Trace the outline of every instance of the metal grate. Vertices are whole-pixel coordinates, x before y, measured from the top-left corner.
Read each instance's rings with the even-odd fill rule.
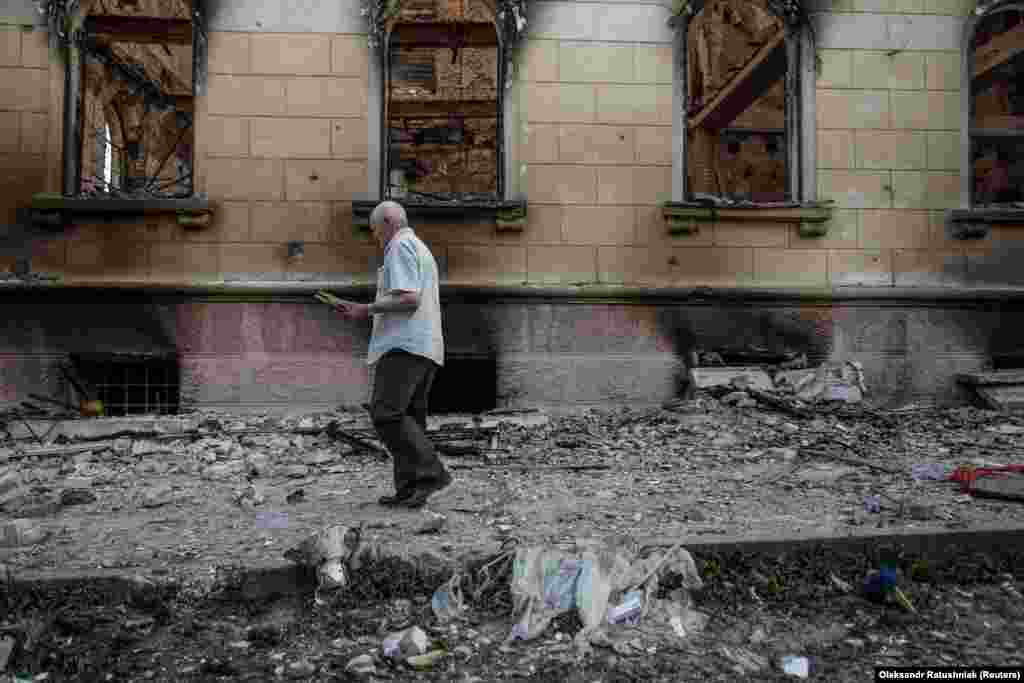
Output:
[[[74,356],[73,360],[78,371],[98,399],[103,402],[107,416],[120,416],[138,414],[178,414],[180,406],[180,371],[177,359],[172,357]]]

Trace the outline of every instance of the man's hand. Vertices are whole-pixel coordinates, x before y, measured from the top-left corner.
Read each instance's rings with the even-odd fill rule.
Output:
[[[343,300],[339,300],[335,307],[342,315],[348,318],[356,320],[363,320],[370,318],[369,309],[369,305],[360,303]]]

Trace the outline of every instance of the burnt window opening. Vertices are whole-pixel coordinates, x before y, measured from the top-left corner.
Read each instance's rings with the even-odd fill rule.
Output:
[[[684,32],[686,51],[685,115],[686,139],[685,172],[686,199],[692,200],[707,196],[758,203],[792,202],[802,200],[801,165],[808,162],[800,152],[805,122],[800,120],[801,59],[804,28],[776,13],[772,0],[706,0],[689,19]]]
[[[77,84],[77,92],[70,93],[69,106],[78,106],[76,139],[66,143],[75,157],[73,167],[77,177],[70,185],[78,196],[101,198],[184,198],[193,196],[194,130],[196,80],[200,73],[197,56],[203,55],[202,27],[194,0],[96,0],[85,8],[84,30],[76,45],[81,55],[80,72],[68,81]],[[69,69],[76,69],[76,60],[69,60]]]
[[[1013,205],[1024,201],[1024,3],[1008,2],[995,5],[977,21],[968,43],[969,117],[968,121],[970,196],[970,205]]]
[[[73,366],[95,398],[103,402],[105,415],[110,416],[136,415],[140,414],[175,415],[180,411],[180,368],[176,356],[142,356],[110,354],[79,354],[72,356]]]
[[[411,201],[452,200],[475,201],[501,200],[504,192],[502,114],[506,54],[499,38],[493,7],[483,0],[407,0],[388,35],[385,52],[384,128],[386,132],[382,168],[382,197]]]
[[[497,358],[493,356],[450,356],[445,359],[445,364],[438,370],[431,389],[428,403],[430,414],[471,413],[478,413],[496,409],[498,400],[497,389]]]

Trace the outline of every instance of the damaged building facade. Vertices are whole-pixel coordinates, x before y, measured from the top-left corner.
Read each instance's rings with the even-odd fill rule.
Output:
[[[433,392],[436,409],[473,410],[521,404],[658,403],[674,395],[690,351],[738,348],[805,352],[814,361],[860,361],[875,397],[884,402],[962,399],[953,375],[1015,362],[1024,231],[1024,93],[1018,92],[1024,51],[1024,5],[976,0],[554,0],[414,0],[275,3],[255,0],[1,0],[0,37],[0,259],[6,272],[0,283],[0,406],[17,407],[30,392],[70,400],[93,393],[114,413],[172,412],[193,406],[237,408],[357,405],[366,399],[368,326],[345,321],[310,296],[321,287],[350,298],[369,298],[381,258],[365,227],[370,208],[384,196],[401,201],[441,266],[448,362]]]

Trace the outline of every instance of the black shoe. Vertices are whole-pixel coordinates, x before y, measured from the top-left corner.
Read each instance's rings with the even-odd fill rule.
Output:
[[[395,504],[409,508],[420,508],[425,504],[430,496],[448,487],[452,482],[452,476],[446,471],[437,479],[422,481],[412,491],[411,495],[402,501]]]
[[[415,489],[410,487],[402,490],[393,495],[386,495],[379,498],[378,503],[383,506],[396,506],[401,505],[411,497],[415,493]]]

